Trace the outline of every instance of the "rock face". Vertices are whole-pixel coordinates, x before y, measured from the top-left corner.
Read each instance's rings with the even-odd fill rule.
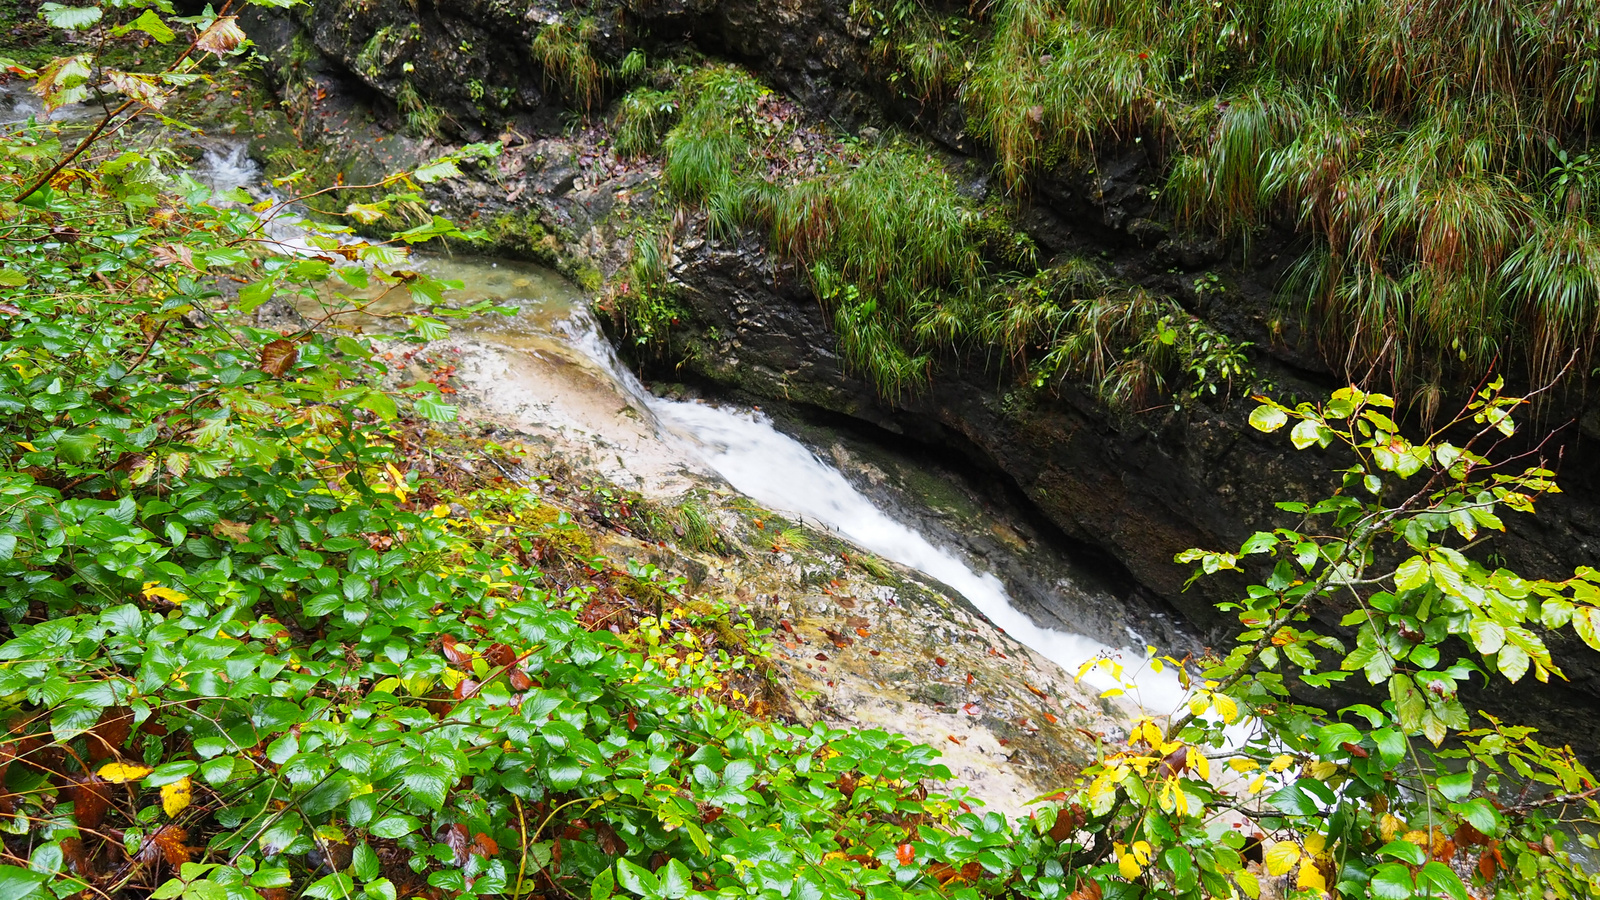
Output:
[[[1187,569],[1170,561],[1181,549],[1234,547],[1254,530],[1284,523],[1273,501],[1325,495],[1339,461],[1318,451],[1294,452],[1281,437],[1258,435],[1244,424],[1251,402],[1238,396],[1116,417],[1071,391],[1021,404],[1008,395],[1008,379],[977,360],[945,359],[929,388],[887,400],[843,367],[827,317],[796,272],[769,257],[755,240],[718,243],[693,238],[678,245],[671,275],[690,314],[672,337],[670,357],[639,361],[648,376],[706,383],[756,401],[851,417],[894,434],[952,451],[1015,485],[1056,528],[1138,592],[1173,606],[1209,641],[1221,641],[1224,624],[1211,605],[1240,584],[1213,578],[1186,592]],[[1119,276],[1165,293],[1231,336],[1256,343],[1259,366],[1285,393],[1311,399],[1338,385],[1329,366],[1274,299],[1293,235],[1271,232],[1245,260],[1214,241],[1174,236],[1150,200],[1154,170],[1142,150],[1110,150],[1096,173],[1059,169],[1038,182],[1024,223],[1044,252],[1093,252],[1108,260]],[[578,15],[571,5],[549,0],[403,4],[395,0],[319,0],[299,15],[329,68],[391,106],[404,83],[450,111],[462,136],[482,136],[496,108],[528,136],[550,135],[566,99],[529,49],[542,28]],[[961,135],[958,112],[925,122],[874,78],[865,39],[843,0],[662,0],[586,6],[598,32],[597,51],[620,59],[624,34],[648,51],[678,41],[744,63],[813,112],[846,123],[896,121],[921,130],[954,152],[974,152]],[[607,218],[650,195],[653,172],[607,168],[579,141],[533,140],[515,145],[506,195],[453,197],[455,208],[540,208],[605,269],[622,255]],[[1543,500],[1537,520],[1519,516],[1487,546],[1511,568],[1532,576],[1559,577],[1600,558],[1600,494],[1592,438],[1600,434],[1600,417],[1590,415],[1557,433],[1558,473],[1568,494]],[[1577,642],[1560,642],[1553,648],[1570,681],[1511,698],[1504,691],[1476,701],[1552,728],[1576,746],[1600,746],[1600,717],[1570,713],[1600,707],[1600,659]],[[1215,273],[1220,290],[1196,288],[1201,272]]]

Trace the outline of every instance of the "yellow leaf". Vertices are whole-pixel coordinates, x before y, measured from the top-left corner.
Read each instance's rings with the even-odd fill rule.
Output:
[[[1130,744],[1142,739],[1152,747],[1157,747],[1161,745],[1163,736],[1161,730],[1153,721],[1147,719],[1138,726],[1130,740]]]
[[[1232,875],[1245,894],[1253,900],[1260,897],[1261,893],[1259,881],[1253,873],[1248,871],[1239,871]]]
[[[16,441],[16,445],[21,448],[31,452],[36,452],[36,448],[31,442],[23,441]]]
[[[1152,847],[1148,842],[1141,840],[1136,842],[1130,847],[1130,851],[1140,866],[1148,864],[1152,853]]]
[[[1282,772],[1294,763],[1294,757],[1285,754],[1275,757],[1270,766],[1271,772]]]
[[[1338,771],[1340,764],[1324,761],[1318,761],[1310,765],[1307,771],[1310,776],[1318,780],[1326,780]]]
[[[1401,830],[1407,826],[1403,820],[1385,812],[1380,819],[1380,832],[1385,842],[1392,841]]]
[[[1220,695],[1214,695],[1213,705],[1226,724],[1230,724],[1238,717],[1238,705],[1231,697]]]
[[[434,518],[445,518],[449,517],[451,511],[449,505],[441,503],[434,506],[431,511]]]
[[[1296,888],[1302,890],[1315,890],[1325,894],[1327,888],[1325,878],[1313,859],[1308,858],[1301,861],[1296,881]]]
[[[187,595],[172,589],[160,586],[156,581],[145,582],[141,590],[147,600],[154,600],[159,599],[168,601],[176,605],[181,604],[188,599]]]
[[[1281,876],[1287,874],[1294,865],[1301,857],[1300,847],[1289,841],[1280,841],[1273,844],[1271,848],[1265,854],[1265,865],[1268,873],[1274,876]]]
[[[1237,772],[1241,773],[1255,770],[1261,767],[1255,760],[1240,758],[1235,758],[1230,760],[1228,764],[1230,768]]]
[[[186,776],[178,781],[164,785],[159,789],[163,808],[168,817],[174,817],[190,804],[192,796],[192,782],[190,777]]]
[[[1134,853],[1130,852],[1120,842],[1114,844],[1114,849],[1118,857],[1118,868],[1121,875],[1128,880],[1132,880],[1142,875],[1142,866]]]
[[[101,767],[97,773],[102,779],[112,783],[123,783],[140,779],[146,776],[153,770],[149,767],[140,765],[117,762],[111,762]]]
[[[1257,793],[1264,789],[1266,782],[1266,775],[1258,775],[1252,780],[1248,786],[1249,793]]]
[[[1324,835],[1320,833],[1314,833],[1304,837],[1303,844],[1306,852],[1314,856],[1321,855],[1326,846],[1326,839]]]

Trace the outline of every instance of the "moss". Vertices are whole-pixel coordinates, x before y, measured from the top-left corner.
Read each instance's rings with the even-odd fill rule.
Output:
[[[526,514],[526,519],[536,528],[539,535],[560,555],[570,560],[587,560],[593,558],[595,551],[592,539],[576,522],[570,511],[545,501],[541,502]]]
[[[601,272],[592,264],[585,261],[574,265],[571,276],[576,283],[587,292],[593,293],[599,291],[604,283],[604,278]]]
[[[485,235],[484,242],[497,254],[533,261],[554,268],[560,264],[561,240],[543,225],[537,212],[528,212],[504,213],[478,225]]]

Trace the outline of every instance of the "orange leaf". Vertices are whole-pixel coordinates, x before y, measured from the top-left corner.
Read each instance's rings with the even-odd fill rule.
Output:
[[[896,850],[896,857],[900,864],[907,866],[912,865],[915,859],[915,852],[913,846],[908,843],[901,843]]]
[[[176,867],[190,861],[192,850],[187,844],[187,831],[179,826],[169,824],[162,827],[151,836],[140,855],[142,859],[148,856],[153,857],[158,850],[160,855],[171,866]]]
[[[111,789],[105,780],[94,774],[86,774],[74,777],[64,790],[65,797],[74,803],[74,817],[80,829],[90,831],[98,828],[103,821],[111,800]]]
[[[485,659],[492,666],[499,668],[509,668],[517,662],[517,654],[509,645],[502,643],[494,643],[485,651]]]
[[[1486,882],[1492,881],[1495,877],[1501,858],[1500,852],[1495,848],[1491,848],[1484,851],[1480,856],[1477,867],[1479,873]]]

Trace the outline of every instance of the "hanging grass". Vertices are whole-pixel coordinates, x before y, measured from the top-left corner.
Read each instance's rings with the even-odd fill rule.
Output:
[[[1051,386],[1063,378],[1088,378],[1105,401],[1122,407],[1154,397],[1169,385],[1190,385],[1196,372],[1223,373],[1201,379],[1226,384],[1234,375],[1239,347],[1227,344],[1226,365],[1218,364],[1221,337],[1193,340],[1204,332],[1170,301],[1119,286],[1093,263],[1073,257],[1036,273],[1034,245],[1006,222],[1005,211],[985,208],[964,193],[942,160],[915,144],[894,137],[868,145],[840,143],[798,165],[790,148],[796,134],[775,122],[771,96],[746,74],[728,67],[710,67],[682,78],[669,98],[641,94],[638,102],[679,110],[661,143],[666,183],[677,201],[703,210],[711,234],[728,239],[749,228],[763,235],[774,252],[801,265],[833,322],[842,360],[891,398],[923,388],[940,357],[976,354]],[[645,243],[636,250],[632,276],[643,287],[656,284],[658,245]],[[642,116],[625,97],[617,116]]]
[[[563,18],[544,26],[533,41],[530,48],[533,57],[543,66],[546,82],[558,88],[567,101],[588,112],[599,99],[605,79],[611,72],[593,56],[591,45],[598,36],[598,25],[593,18],[583,17],[573,21]]]
[[[1437,390],[1444,380],[1474,380],[1487,365],[1519,364],[1541,379],[1576,350],[1587,353],[1600,311],[1586,298],[1577,269],[1600,206],[1600,156],[1589,153],[1600,89],[1600,4],[1593,0],[1415,0],[1258,0],[1244,4],[1202,0],[1001,0],[972,8],[964,25],[944,25],[923,6],[898,2],[881,20],[905,47],[930,33],[969,35],[960,53],[973,63],[959,90],[970,131],[989,145],[1004,184],[1023,190],[1034,175],[1065,162],[1090,167],[1103,152],[1140,138],[1163,173],[1162,201],[1182,226],[1219,233],[1245,245],[1268,224],[1292,225],[1319,238],[1284,287],[1307,310],[1328,356],[1354,378],[1384,372],[1397,390]],[[931,305],[923,332],[950,336],[961,331],[948,303]],[[914,79],[913,55],[889,54]]]

